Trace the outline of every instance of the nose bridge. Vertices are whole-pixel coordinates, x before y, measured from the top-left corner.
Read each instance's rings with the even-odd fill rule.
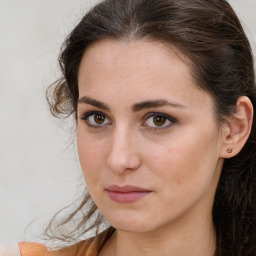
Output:
[[[125,170],[134,170],[138,168],[140,164],[141,160],[138,153],[138,136],[136,132],[127,125],[120,125],[115,127],[113,131],[112,137],[112,141],[107,163],[110,170],[121,173]]]

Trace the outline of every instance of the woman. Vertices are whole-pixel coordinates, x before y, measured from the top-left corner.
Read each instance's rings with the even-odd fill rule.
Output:
[[[63,77],[48,89],[48,99],[53,115],[62,118],[73,114],[76,119],[78,150],[81,166],[88,190],[77,210],[60,223],[59,229],[69,223],[85,208],[82,219],[72,231],[58,238],[65,240],[76,237],[79,242],[66,248],[50,252],[40,245],[23,243],[20,247],[22,255],[97,255],[101,256],[152,255],[222,255],[243,256],[256,255],[256,218],[255,119],[253,112],[256,102],[255,81],[251,48],[236,14],[225,0],[179,0],[107,0],[100,3],[87,13],[66,40],[60,58]],[[95,235],[88,239],[92,231],[96,231]],[[105,219],[110,227],[104,227]],[[48,231],[53,229],[50,224]]]

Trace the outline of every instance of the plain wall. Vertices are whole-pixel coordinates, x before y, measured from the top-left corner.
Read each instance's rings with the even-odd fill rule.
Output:
[[[60,47],[65,37],[86,10],[97,1],[81,0],[0,0],[0,244],[6,244],[24,240],[35,241],[40,241],[38,236],[53,214],[57,211],[73,201],[79,194],[84,184],[75,148],[72,143],[73,132],[69,130],[67,125],[62,125],[50,116],[45,96],[45,90],[48,84],[57,79],[59,74],[57,60]],[[235,9],[242,20],[253,46],[255,57],[256,33],[256,0],[230,0],[231,4]],[[34,221],[25,232],[24,231],[30,221]]]

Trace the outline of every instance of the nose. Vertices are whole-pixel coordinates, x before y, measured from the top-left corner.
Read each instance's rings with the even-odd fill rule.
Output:
[[[113,133],[113,134],[110,151],[109,152],[107,160],[107,166],[111,171],[116,173],[117,174],[121,174],[125,171],[130,170],[130,171],[135,170],[139,168],[141,164],[141,158],[139,152],[139,145],[138,138],[135,133],[129,132],[128,129],[122,128],[117,128]]]

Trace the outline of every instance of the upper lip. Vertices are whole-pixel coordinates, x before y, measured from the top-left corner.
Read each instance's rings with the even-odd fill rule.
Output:
[[[131,185],[117,186],[119,185],[111,185],[106,188],[107,191],[118,192],[126,193],[129,192],[150,192],[150,190],[146,189]]]

